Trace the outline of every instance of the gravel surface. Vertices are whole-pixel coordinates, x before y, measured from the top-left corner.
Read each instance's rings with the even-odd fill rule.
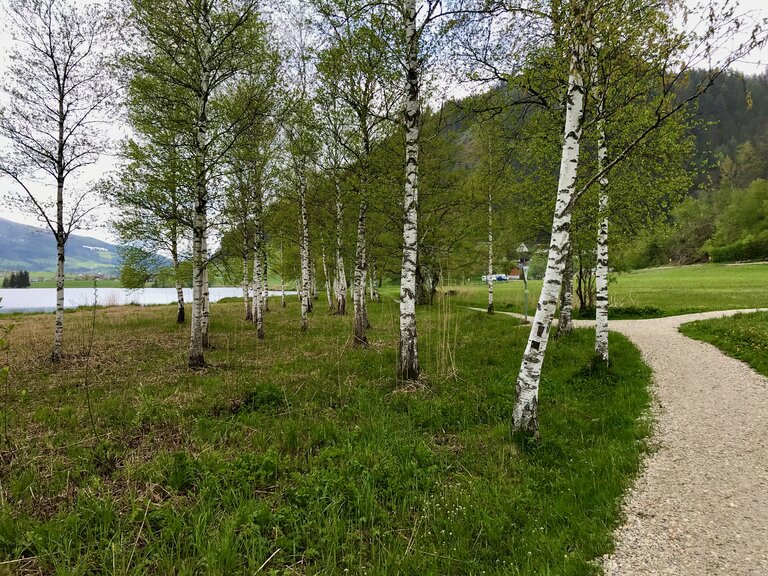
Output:
[[[657,400],[655,438],[658,449],[647,458],[644,470],[625,500],[626,524],[616,531],[616,552],[602,559],[605,573],[610,576],[657,575],[768,575],[768,380],[742,362],[726,356],[712,345],[687,338],[678,332],[679,325],[686,322],[735,314],[739,311],[705,313],[649,320],[611,321],[611,329],[623,333],[637,345],[654,373],[655,395]]]
[[[639,348],[654,374],[654,452],[647,457],[642,473],[626,497],[624,507],[626,523],[615,532],[616,546],[615,553],[600,560],[607,576],[647,576],[664,575],[687,576],[768,576],[768,380],[740,361],[726,356],[712,345],[687,338],[677,331],[682,323],[731,315],[754,310],[730,310],[655,319],[610,321],[610,329],[624,334]],[[592,326],[593,321],[574,321],[574,326]]]

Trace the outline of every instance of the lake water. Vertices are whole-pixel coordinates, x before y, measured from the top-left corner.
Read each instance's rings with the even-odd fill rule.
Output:
[[[97,304],[101,306],[114,306],[131,304],[146,305],[168,304],[176,302],[177,297],[175,288],[147,288],[135,290],[102,287],[96,289]],[[1,307],[0,312],[39,311],[45,312],[55,310],[56,302],[56,288],[28,288],[26,289],[0,289]],[[94,305],[94,288],[65,288],[65,308]],[[210,301],[215,302],[226,297],[242,297],[242,287],[210,287]],[[185,302],[190,302],[192,297],[192,288],[184,288],[184,294]],[[271,291],[270,296],[280,294]]]

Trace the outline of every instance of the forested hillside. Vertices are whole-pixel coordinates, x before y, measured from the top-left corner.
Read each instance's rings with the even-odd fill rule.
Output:
[[[696,116],[697,122],[693,127],[696,143],[697,184],[681,204],[673,208],[659,226],[653,227],[625,253],[623,265],[627,267],[643,267],[670,263],[721,262],[768,259],[768,181],[768,130],[768,74],[748,76],[730,71],[721,75],[712,87],[699,99]]]

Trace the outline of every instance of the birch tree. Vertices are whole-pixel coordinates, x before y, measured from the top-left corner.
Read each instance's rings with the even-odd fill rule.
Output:
[[[168,129],[176,132],[193,167],[191,212],[193,280],[192,322],[188,359],[189,367],[196,368],[206,366],[203,352],[207,314],[205,301],[207,265],[206,238],[211,222],[211,211],[216,203],[216,193],[222,186],[212,186],[212,182],[220,176],[226,153],[242,135],[250,117],[246,114],[231,121],[217,103],[231,84],[259,72],[262,60],[253,56],[265,50],[265,28],[258,16],[256,0],[196,0],[188,2],[180,0],[132,0],[131,22],[139,40],[127,61],[136,81],[145,80],[155,82],[159,89],[152,95],[157,103],[178,111],[173,117],[157,116],[157,123],[169,122]]]
[[[564,262],[571,233],[571,218],[574,205],[582,195],[634,152],[712,84],[724,67],[761,41],[759,27],[755,28],[751,38],[734,50],[730,50],[713,66],[712,57],[742,24],[732,11],[705,10],[703,18],[706,25],[703,33],[692,31],[675,33],[671,26],[672,16],[663,6],[653,2],[594,3],[590,0],[576,0],[563,4],[558,22],[562,23],[564,43],[572,54],[566,100],[565,128],[557,197],[544,284],[516,383],[516,398],[511,427],[527,436],[538,437],[538,394],[542,364],[563,275]],[[581,178],[577,189],[577,169],[580,163],[580,142],[584,131],[585,101],[588,91],[587,83],[594,68],[595,46],[599,43],[604,50],[611,41],[620,54],[632,51],[640,56],[633,59],[634,67],[631,74],[622,68],[624,77],[644,80],[655,79],[656,83],[650,94],[653,102],[632,129],[610,159],[603,156],[602,167]],[[675,100],[672,89],[689,68],[703,59],[710,64],[709,73],[686,101]],[[615,102],[612,114],[617,115],[636,100],[649,98],[648,83],[642,93],[633,95],[630,101]],[[606,107],[598,117],[607,120],[611,117]],[[646,63],[638,70],[636,65],[640,62]]]
[[[397,73],[391,51],[387,49],[382,32],[391,25],[386,10],[376,5],[367,6],[363,3],[334,0],[316,3],[322,20],[321,25],[326,34],[326,45],[319,55],[318,66],[325,99],[334,101],[340,112],[340,121],[333,134],[349,159],[355,196],[358,202],[355,255],[355,268],[353,274],[354,346],[366,346],[368,321],[366,303],[366,279],[368,275],[367,221],[372,189],[371,157],[385,132],[398,96],[393,90],[394,80]],[[342,219],[337,207],[337,223]]]
[[[52,360],[59,363],[63,356],[65,261],[65,246],[72,231],[86,225],[96,205],[87,191],[72,191],[69,185],[71,177],[97,161],[105,149],[106,139],[97,125],[115,109],[116,87],[111,81],[108,62],[113,52],[116,24],[109,12],[96,3],[83,7],[65,0],[9,0],[4,14],[15,40],[10,52],[10,64],[2,88],[8,104],[0,112],[0,136],[10,144],[0,158],[0,176],[8,177],[16,186],[9,199],[42,222],[55,238],[57,250],[56,277],[56,308]],[[55,185],[53,193],[42,184],[43,178]]]

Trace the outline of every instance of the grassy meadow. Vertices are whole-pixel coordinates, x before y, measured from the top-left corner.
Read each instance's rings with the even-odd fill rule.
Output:
[[[739,265],[717,264],[703,264],[690,266],[647,269],[613,275],[609,286],[610,314],[612,318],[629,318],[658,317],[725,309],[754,308],[768,306],[768,264],[749,264]],[[524,300],[523,282],[518,281],[494,283],[494,301],[496,310],[522,313]],[[487,306],[487,286],[479,284],[455,287],[458,298],[468,305],[482,307]],[[534,313],[541,286],[541,281],[530,281],[529,312]],[[574,305],[578,307],[578,300],[574,295]]]
[[[620,335],[611,334],[613,364],[608,368],[592,366],[593,332],[585,329],[551,345],[544,370],[540,402],[542,442],[535,446],[520,446],[508,433],[515,379],[528,331],[513,319],[465,310],[454,297],[419,310],[420,352],[425,378],[415,386],[396,383],[397,305],[388,298],[370,306],[370,349],[351,348],[352,317],[331,317],[319,301],[307,334],[300,334],[298,304],[293,297],[285,310],[273,299],[266,321],[267,340],[257,341],[253,326],[241,319],[242,303],[212,304],[210,368],[198,373],[185,368],[188,326],[176,326],[174,306],[110,308],[74,311],[66,316],[66,362],[54,367],[46,358],[53,330],[52,314],[16,316],[4,359],[12,368],[3,390],[0,451],[0,574],[402,574],[425,575],[468,574],[599,574],[594,558],[612,550],[611,531],[620,521],[620,501],[646,450],[649,371],[635,348]]]
[[[758,372],[768,377],[768,312],[756,312],[758,313],[740,314],[729,317],[697,321],[684,324],[680,327],[680,331],[687,336],[713,344],[726,354],[745,362]]]

